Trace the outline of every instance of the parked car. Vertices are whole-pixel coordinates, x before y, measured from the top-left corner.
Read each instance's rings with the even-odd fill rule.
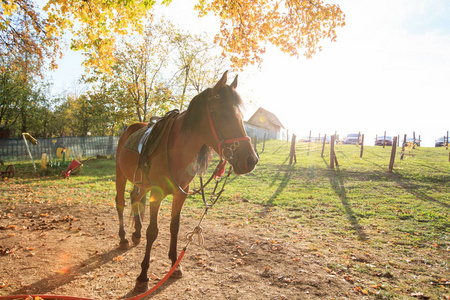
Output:
[[[386,146],[392,146],[393,143],[392,138],[393,137],[387,136],[384,139],[384,135],[381,136],[378,136],[375,141],[375,146],[383,146],[383,143]]]
[[[348,134],[344,139],[342,142],[344,144],[351,144],[355,145],[360,142],[359,137],[360,139],[360,135],[358,134]]]
[[[447,141],[445,137],[445,140],[444,137],[442,137],[438,138],[435,142],[435,147],[441,147],[445,145]]]

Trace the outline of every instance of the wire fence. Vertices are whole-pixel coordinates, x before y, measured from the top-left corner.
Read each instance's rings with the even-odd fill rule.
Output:
[[[105,137],[70,137],[48,138],[37,138],[37,145],[34,145],[27,141],[33,159],[40,159],[43,153],[45,153],[52,159],[57,157],[56,152],[58,148],[65,148],[70,150],[70,157],[94,157],[98,155],[115,155],[119,136],[107,136]],[[10,161],[26,161],[30,159],[24,139],[21,138],[17,139],[0,139],[0,160],[5,162]]]

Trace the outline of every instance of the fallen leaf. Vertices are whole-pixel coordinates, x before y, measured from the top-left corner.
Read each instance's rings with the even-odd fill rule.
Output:
[[[150,275],[151,279],[155,281],[159,281],[161,279],[159,278],[154,274],[152,272]]]
[[[429,299],[430,297],[423,294],[424,293],[418,292],[414,292],[416,293],[411,293],[411,296],[414,297],[422,299]]]

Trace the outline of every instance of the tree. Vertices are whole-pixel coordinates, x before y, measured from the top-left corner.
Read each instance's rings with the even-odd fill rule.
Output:
[[[49,84],[35,79],[29,79],[25,77],[22,71],[7,70],[3,73],[0,72],[0,123],[2,127],[10,130],[16,136],[23,132],[28,132],[32,133],[36,136],[45,136],[49,131],[49,127],[52,117],[50,97],[48,95]]]
[[[208,86],[212,85],[223,72],[225,67],[225,60],[220,54],[216,46],[207,42],[203,36],[193,36],[178,29],[169,22],[162,19],[153,21],[147,28],[143,36],[133,36],[121,39],[121,42],[117,45],[116,62],[112,67],[112,73],[100,73],[89,78],[88,80],[102,83],[103,89],[107,90],[117,107],[121,107],[122,112],[133,109],[137,121],[147,121],[151,115],[161,115],[171,108],[185,109],[186,99],[190,99]]]
[[[171,42],[175,47],[174,64],[178,69],[175,73],[171,85],[171,89],[177,99],[178,107],[181,110],[185,108],[186,100],[198,94],[206,88],[212,86],[223,73],[226,68],[227,62],[225,58],[221,56],[217,46],[206,41],[206,36],[193,35],[178,30],[173,36]]]
[[[4,128],[11,129],[19,121],[20,115],[20,102],[22,98],[23,90],[25,87],[22,82],[18,76],[17,72],[7,71],[0,74],[0,123]]]
[[[276,46],[282,51],[296,57],[300,55],[300,49],[304,49],[304,55],[309,58],[322,48],[319,44],[322,39],[328,38],[332,41],[336,40],[336,28],[345,26],[345,16],[338,5],[326,4],[321,0],[281,0],[277,1],[263,0],[248,1],[244,0],[204,0],[195,5],[201,17],[211,12],[220,17],[221,21],[220,33],[216,35],[215,40],[224,50],[224,54],[230,53],[232,64],[240,68],[249,64],[260,64],[262,60],[262,55],[265,51],[265,44],[270,43]]]
[[[41,16],[33,1],[27,0],[2,0],[0,14],[0,55],[3,65],[1,71],[6,72],[5,64],[16,69],[26,70],[27,76],[40,75],[44,60],[49,59],[51,67],[55,67],[55,61],[61,54],[61,37],[48,31],[48,21]]]
[[[3,0],[0,18],[0,28],[2,32],[0,43],[3,53],[10,51],[17,53],[24,47],[44,57],[49,57],[54,67],[56,56],[62,52],[60,46],[63,34],[70,33],[73,37],[70,45],[72,49],[85,51],[86,56],[85,66],[94,66],[103,71],[111,72],[110,66],[115,62],[114,49],[118,36],[128,35],[134,32],[141,35],[144,31],[144,25],[150,16],[156,0],[48,0],[43,8],[46,15],[40,15],[32,0]],[[266,44],[271,43],[290,55],[299,56],[300,49],[304,49],[304,53],[308,58],[321,49],[319,44],[322,39],[336,40],[336,28],[344,26],[345,16],[338,5],[326,4],[321,0],[231,0],[200,0],[195,7],[201,16],[212,13],[221,19],[221,28],[214,41],[223,48],[223,55],[229,54],[234,67],[240,68],[249,64],[261,63]],[[36,40],[31,39],[25,34],[18,34],[13,19],[25,15],[36,36]],[[162,0],[162,4],[170,4],[171,0]],[[12,34],[14,38],[8,40],[8,34]]]
[[[133,108],[139,122],[146,121],[152,115],[157,115],[165,111],[171,106],[172,98],[168,88],[165,83],[163,70],[169,59],[171,51],[170,40],[170,35],[172,31],[171,24],[163,21],[151,22],[142,36],[132,36],[122,39],[118,45],[115,54],[116,60],[112,68],[112,73],[99,73],[98,77],[92,76],[90,80],[101,81],[123,91],[122,97],[116,99],[129,104],[121,104]]]

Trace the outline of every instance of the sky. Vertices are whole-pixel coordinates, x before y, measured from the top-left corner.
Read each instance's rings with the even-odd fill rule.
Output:
[[[337,30],[337,42],[322,41],[322,51],[311,59],[290,57],[269,45],[261,68],[248,67],[239,73],[238,91],[246,103],[244,115],[246,121],[260,106],[276,114],[284,126],[299,137],[307,136],[311,130],[313,135],[338,132],[341,136],[351,133],[365,133],[365,144],[373,144],[375,136],[385,132],[391,136],[407,134],[410,138],[414,132],[421,137],[423,146],[434,146],[435,139],[446,134],[450,126],[450,0],[354,0],[330,1],[324,2],[339,4],[346,16],[346,26]],[[156,10],[184,29],[197,33],[207,32],[212,38],[218,30],[218,20],[212,16],[198,19],[193,7],[195,1],[173,0],[170,7]],[[71,88],[82,73],[80,54],[69,51],[60,63],[60,68],[53,75],[55,86],[59,91]]]

